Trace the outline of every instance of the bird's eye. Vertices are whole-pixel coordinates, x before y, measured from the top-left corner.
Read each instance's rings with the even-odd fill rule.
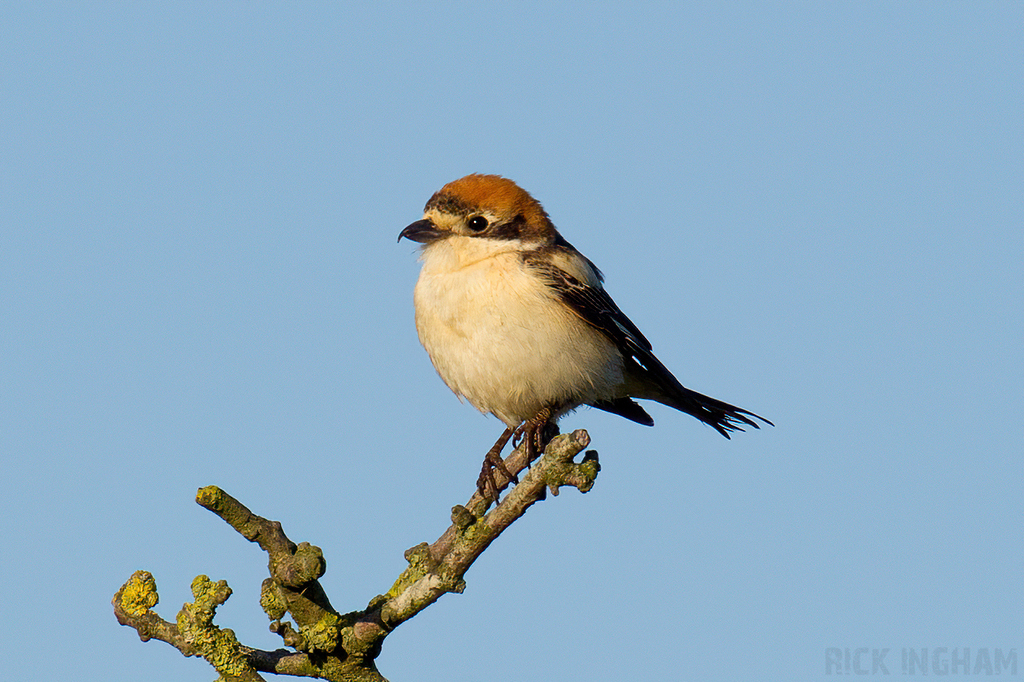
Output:
[[[468,227],[474,231],[479,232],[487,228],[488,222],[486,218],[482,216],[475,216],[468,221]]]

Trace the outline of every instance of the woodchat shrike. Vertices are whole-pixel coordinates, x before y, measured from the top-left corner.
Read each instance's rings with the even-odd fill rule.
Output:
[[[576,407],[588,405],[649,426],[655,422],[634,399],[652,400],[694,416],[729,439],[730,432],[771,422],[748,411],[688,389],[652,354],[652,345],[606,293],[601,271],[562,237],[539,202],[509,179],[494,175],[473,174],[446,184],[427,201],[423,218],[406,227],[398,236],[422,244],[422,267],[414,294],[416,328],[419,338],[440,377],[452,391],[484,413],[493,414],[509,427],[487,455],[478,484],[484,497],[498,498],[491,469],[497,467],[511,479],[499,454],[510,436],[525,437],[533,457],[542,447],[545,427]]]

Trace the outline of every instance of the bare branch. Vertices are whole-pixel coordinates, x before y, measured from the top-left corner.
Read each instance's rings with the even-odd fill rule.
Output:
[[[591,442],[587,433],[581,430],[554,438],[543,455],[500,502],[492,507],[477,491],[466,504],[453,507],[450,527],[432,544],[423,543],[405,552],[409,565],[387,593],[373,598],[365,609],[340,615],[332,606],[319,582],[327,567],[321,549],[305,542],[295,544],[286,536],[280,523],[261,518],[215,485],[198,490],[197,503],[215,513],[247,539],[258,544],[268,555],[270,577],[263,582],[259,602],[271,620],[271,627],[292,650],[263,651],[239,644],[232,631],[212,624],[216,609],[232,594],[224,580],[216,583],[201,575],[193,581],[194,603],[184,605],[174,624],[164,620],[151,610],[159,602],[155,582],[151,574],[138,570],[115,595],[113,602],[117,622],[134,628],[144,642],[154,638],[169,643],[187,656],[201,656],[213,665],[225,680],[261,681],[260,672],[351,682],[387,682],[376,669],[375,660],[388,633],[448,592],[460,592],[465,588],[464,574],[494,539],[550,490],[556,496],[561,486],[572,486],[586,493],[592,486],[600,469],[595,452],[589,452],[578,464],[573,458]],[[527,467],[525,447],[520,447],[505,460],[506,469],[515,476]],[[508,478],[495,471],[499,490],[508,486]],[[282,620],[289,613],[295,624]]]

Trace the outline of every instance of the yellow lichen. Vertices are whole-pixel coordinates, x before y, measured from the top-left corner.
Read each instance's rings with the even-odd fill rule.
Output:
[[[239,676],[252,669],[240,651],[239,644],[232,630],[220,628],[212,623],[216,607],[223,603],[231,595],[231,590],[223,580],[214,582],[204,575],[199,575],[193,580],[192,589],[196,602],[184,604],[176,619],[179,631],[197,654],[213,665],[218,672],[227,677]]]
[[[339,640],[338,616],[328,612],[313,625],[302,629],[302,634],[310,648],[316,651],[330,652],[337,648]]]
[[[389,590],[386,595],[389,599],[397,596],[410,586],[429,572],[433,566],[428,544],[424,542],[408,550],[405,555],[409,565]]]
[[[157,604],[159,599],[154,578],[148,571],[136,571],[123,586],[121,593],[121,605],[125,612],[131,616],[138,617],[146,614],[151,608]]]
[[[271,579],[266,579],[261,586],[260,601],[260,605],[271,620],[280,620],[285,614],[288,606],[282,601],[276,586]]]

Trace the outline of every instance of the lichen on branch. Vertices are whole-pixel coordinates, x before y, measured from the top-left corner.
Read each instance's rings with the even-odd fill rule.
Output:
[[[385,594],[373,597],[365,608],[342,614],[333,608],[319,581],[327,569],[322,550],[306,542],[292,543],[279,522],[259,517],[216,485],[199,489],[196,502],[219,516],[247,540],[257,543],[267,554],[270,575],[261,587],[260,604],[271,620],[270,630],[281,636],[284,648],[268,652],[239,644],[232,630],[220,628],[213,622],[217,609],[232,593],[226,582],[199,576],[192,583],[194,601],[183,606],[174,623],[163,620],[152,609],[159,602],[154,577],[145,571],[136,571],[115,595],[112,603],[119,623],[135,628],[141,640],[158,639],[178,648],[185,656],[199,656],[211,663],[224,680],[263,680],[261,672],[352,682],[386,682],[374,664],[386,636],[446,593],[464,591],[466,572],[485,549],[533,504],[569,485],[587,493],[601,470],[595,452],[590,451],[577,463],[574,458],[590,443],[589,434],[580,430],[553,438],[542,455],[496,505],[475,492],[466,504],[453,506],[450,526],[433,544],[423,543],[406,551],[408,566]],[[515,477],[528,467],[525,445],[505,458],[506,469]],[[501,491],[508,487],[509,479],[495,470],[496,483]],[[284,620],[289,614],[294,623]]]

